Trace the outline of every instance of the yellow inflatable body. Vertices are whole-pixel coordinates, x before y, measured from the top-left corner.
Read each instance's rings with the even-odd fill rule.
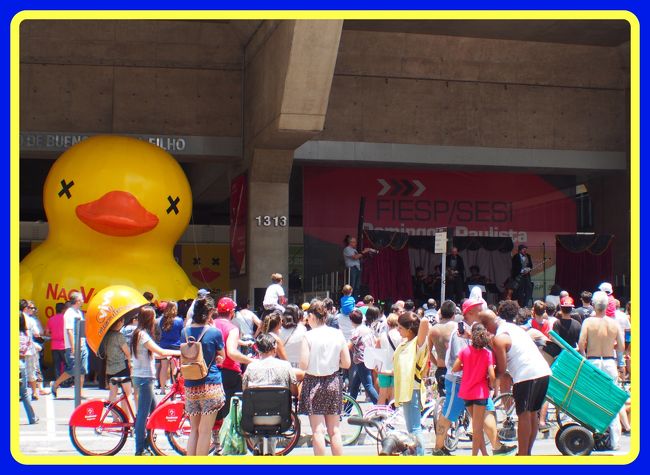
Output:
[[[63,153],[53,165],[44,184],[44,205],[49,225],[49,234],[46,240],[22,260],[20,267],[20,297],[35,301],[42,320],[54,314],[55,303],[65,301],[73,290],[81,291],[86,303],[103,288],[118,284],[130,286],[141,292],[151,291],[157,299],[178,299],[195,297],[196,289],[173,257],[173,247],[188,225],[192,210],[191,190],[185,174],[175,159],[161,148],[137,139],[117,136],[96,136],[83,141]]]

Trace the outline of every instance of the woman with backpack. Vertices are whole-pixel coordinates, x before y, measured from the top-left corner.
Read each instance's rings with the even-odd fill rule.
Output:
[[[129,377],[131,364],[130,359],[130,351],[127,344],[126,339],[120,331],[124,324],[124,318],[120,318],[112,324],[102,342],[98,354],[101,358],[105,358],[106,364],[106,376],[109,383],[109,401],[115,401],[118,396],[118,386],[110,382],[113,377]],[[124,395],[128,398],[131,393],[131,383],[127,382],[122,385],[124,391]],[[129,413],[127,401],[122,401],[122,407],[127,417]]]
[[[180,352],[176,350],[166,350],[158,346],[153,340],[155,325],[155,309],[148,305],[140,309],[137,328],[134,330],[131,343],[132,363],[132,380],[138,399],[135,426],[135,456],[144,456],[146,436],[146,422],[149,415],[156,407],[153,389],[156,374],[154,354],[161,357],[172,356],[180,356]]]
[[[224,342],[222,332],[213,326],[211,316],[215,308],[214,301],[209,295],[196,300],[191,325],[182,330],[181,339],[181,370],[185,379],[186,399],[185,411],[189,415],[191,429],[187,449],[187,455],[208,455],[211,441],[213,427],[219,410],[225,405],[225,395],[222,383],[221,370],[217,367],[225,358]],[[200,345],[200,353],[192,350],[192,345]],[[201,364],[201,354],[203,358],[204,367],[198,368]],[[202,374],[206,375],[198,378]]]

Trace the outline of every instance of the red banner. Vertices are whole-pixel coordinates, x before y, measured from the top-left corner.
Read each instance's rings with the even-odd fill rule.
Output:
[[[554,243],[556,233],[572,233],[576,231],[575,184],[563,187],[553,183],[554,179],[531,174],[493,173],[377,168],[344,168],[304,167],[304,234],[320,241],[340,245],[345,234],[356,234],[360,198],[365,196],[365,229],[401,231],[413,235],[433,235],[437,227],[454,227],[456,236],[484,236],[511,237],[515,243],[525,242],[532,246],[545,242]]]
[[[246,253],[246,234],[247,228],[246,224],[247,218],[247,178],[244,173],[233,180],[231,184],[230,197],[230,264],[231,276],[237,276],[245,274],[246,270],[246,265],[245,261]]]

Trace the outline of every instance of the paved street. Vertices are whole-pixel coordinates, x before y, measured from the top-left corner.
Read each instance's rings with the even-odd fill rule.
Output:
[[[69,435],[68,421],[74,405],[73,389],[61,388],[59,392],[59,398],[55,400],[50,396],[41,396],[39,400],[32,403],[40,420],[38,424],[28,426],[22,404],[20,410],[21,415],[20,424],[20,446],[23,453],[27,455],[79,455],[71,443]],[[376,455],[376,448],[375,441],[366,436],[363,432],[357,445],[345,447],[344,451],[346,455]],[[312,449],[307,445],[311,433],[307,419],[303,419],[301,445],[292,451],[290,455],[312,455]],[[559,455],[553,437],[546,439],[540,437],[535,446],[535,455]],[[630,437],[624,436],[622,440],[622,450],[617,452],[593,452],[593,456],[614,455],[624,455],[630,448]],[[461,440],[459,447],[453,455],[471,455],[471,442]],[[107,391],[91,388],[85,388],[85,393],[89,398],[106,397]],[[134,451],[134,443],[131,437],[118,456],[132,455]],[[364,411],[370,406],[362,404]]]

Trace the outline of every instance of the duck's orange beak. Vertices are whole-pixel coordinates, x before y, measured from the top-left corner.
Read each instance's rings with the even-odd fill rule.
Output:
[[[133,236],[145,233],[156,227],[159,221],[158,217],[145,209],[131,193],[120,191],[110,191],[97,200],[77,206],[76,211],[77,217],[85,224],[94,230],[103,234],[120,237]]]

